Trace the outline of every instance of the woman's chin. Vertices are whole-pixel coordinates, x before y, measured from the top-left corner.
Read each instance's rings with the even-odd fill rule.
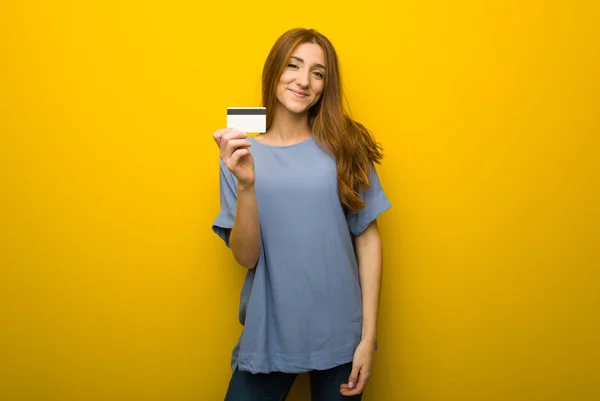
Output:
[[[306,112],[307,112],[308,108],[304,105],[294,104],[286,104],[285,107],[290,113],[297,114],[302,114]]]

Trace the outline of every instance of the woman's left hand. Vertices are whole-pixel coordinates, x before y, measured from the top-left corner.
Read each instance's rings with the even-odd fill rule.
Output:
[[[374,357],[375,347],[375,343],[373,342],[362,340],[355,351],[352,366],[352,371],[348,383],[341,384],[340,389],[340,393],[345,396],[353,396],[362,393],[371,373],[372,362]]]

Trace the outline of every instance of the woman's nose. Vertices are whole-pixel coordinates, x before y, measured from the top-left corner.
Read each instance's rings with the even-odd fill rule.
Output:
[[[304,74],[299,74],[296,80],[297,84],[302,87],[304,88],[308,86],[310,81],[309,81],[308,77]]]

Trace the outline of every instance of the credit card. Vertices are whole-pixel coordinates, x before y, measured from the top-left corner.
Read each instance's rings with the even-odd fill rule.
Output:
[[[266,107],[227,107],[227,128],[235,128],[241,132],[252,133],[266,133]]]

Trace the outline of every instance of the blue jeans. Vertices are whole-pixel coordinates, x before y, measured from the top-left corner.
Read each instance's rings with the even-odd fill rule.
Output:
[[[275,372],[265,374],[254,374],[236,369],[230,381],[225,401],[284,401],[298,374]],[[349,397],[343,396],[340,392],[341,383],[347,383],[352,369],[352,362],[327,370],[310,372],[311,401],[361,401],[362,394]]]

